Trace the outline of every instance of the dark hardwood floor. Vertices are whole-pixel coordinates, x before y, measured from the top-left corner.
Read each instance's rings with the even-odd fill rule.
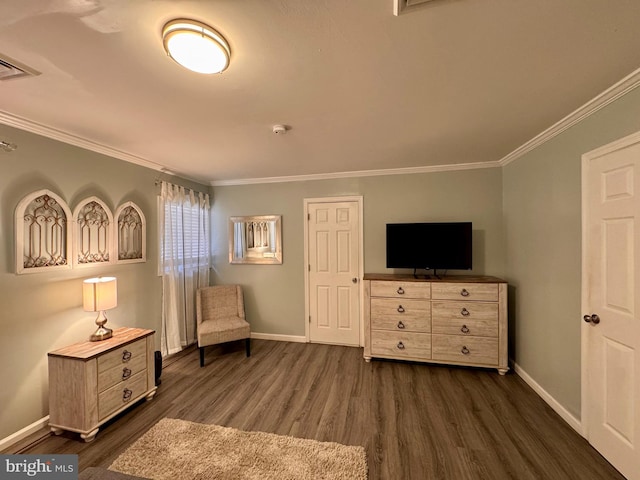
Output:
[[[208,349],[205,368],[200,368],[197,349],[191,348],[165,361],[161,384],[154,399],[140,404],[102,427],[93,443],[82,443],[76,434],[65,433],[61,436],[31,437],[18,453],[78,454],[80,470],[92,466],[108,467],[117,456],[159,419],[166,417],[353,445],[362,445],[367,453],[370,479],[404,480],[409,479],[486,479],[551,480],[574,479],[620,479],[624,478],[515,374],[499,376],[496,371],[377,360],[366,363],[359,348],[253,340],[251,357],[246,359],[243,342]]]

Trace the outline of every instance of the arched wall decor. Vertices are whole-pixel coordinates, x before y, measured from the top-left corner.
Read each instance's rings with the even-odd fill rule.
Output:
[[[17,205],[15,213],[16,255],[16,273],[20,274],[71,268],[71,239],[69,224],[72,218],[71,212],[65,201],[53,192],[45,189],[26,195]]]
[[[146,220],[142,211],[139,206],[132,202],[128,202],[118,207],[115,214],[116,224],[116,239],[115,243],[117,247],[117,263],[129,263],[146,262]]]
[[[26,195],[16,206],[15,217],[16,273],[20,274],[109,264],[146,262],[146,219],[140,207],[132,202],[127,202],[118,207],[114,215],[109,208],[102,200],[95,196],[84,199],[76,207],[73,213],[61,197],[46,188]]]
[[[74,265],[80,267],[113,263],[115,249],[114,244],[114,222],[112,213],[105,203],[97,197],[93,196],[81,201],[75,209],[73,215],[74,225],[73,229],[74,245],[73,255]]]

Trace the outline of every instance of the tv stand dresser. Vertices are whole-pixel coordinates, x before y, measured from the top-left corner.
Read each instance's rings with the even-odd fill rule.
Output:
[[[364,306],[365,333],[364,358],[368,362],[373,358],[396,359],[445,364],[495,368],[503,376],[508,370],[507,282],[498,278],[486,276],[446,276],[437,278],[417,278],[411,275],[381,274],[364,274],[365,301]]]

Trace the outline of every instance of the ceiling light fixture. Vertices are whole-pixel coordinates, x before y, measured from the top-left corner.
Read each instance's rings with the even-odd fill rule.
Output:
[[[165,50],[172,59],[182,66],[197,73],[210,74],[223,72],[229,66],[230,56],[230,48],[225,38],[206,24],[194,20],[182,19],[178,19],[168,22],[163,29],[163,42]]]

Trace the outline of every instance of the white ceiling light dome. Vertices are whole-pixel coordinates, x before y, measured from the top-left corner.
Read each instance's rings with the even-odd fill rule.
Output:
[[[172,59],[182,66],[197,73],[210,74],[221,73],[229,66],[230,58],[230,48],[223,36],[207,25],[198,21],[186,19],[178,19],[168,22],[163,29],[163,42],[165,50]]]

